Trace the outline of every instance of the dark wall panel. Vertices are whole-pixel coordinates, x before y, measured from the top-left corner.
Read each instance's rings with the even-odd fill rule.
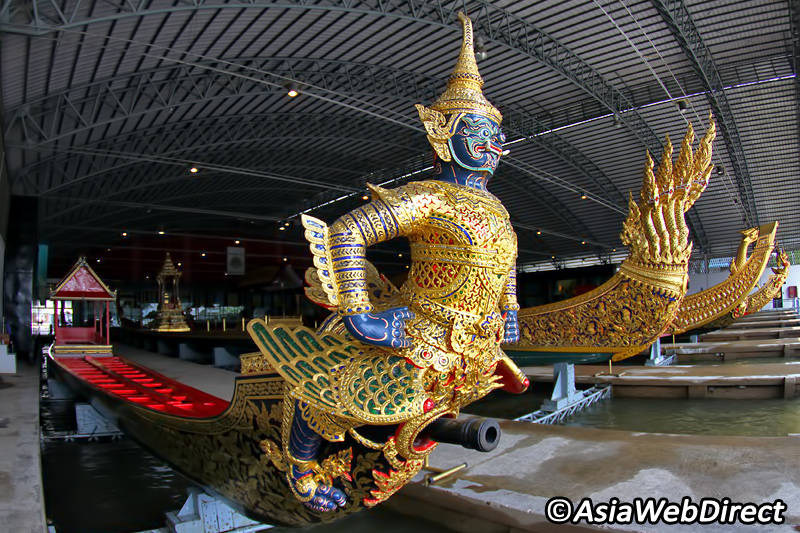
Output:
[[[37,220],[37,197],[13,196],[9,212],[9,228],[5,261],[4,303],[6,321],[18,354],[26,358],[33,350],[33,342],[31,330],[31,312],[38,251]]]

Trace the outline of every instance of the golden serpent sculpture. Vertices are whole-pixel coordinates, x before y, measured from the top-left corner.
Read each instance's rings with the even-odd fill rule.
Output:
[[[769,278],[767,282],[753,293],[747,296],[731,311],[725,315],[707,323],[703,324],[705,329],[721,329],[729,326],[737,319],[760,310],[780,293],[781,289],[789,274],[790,264],[787,253],[782,250],[777,250],[777,257],[778,267],[772,269],[773,274]]]
[[[710,125],[695,152],[692,147],[695,137],[691,123],[683,140],[677,161],[672,164],[673,146],[667,136],[658,172],[653,174],[654,162],[647,152],[642,187],[638,204],[630,195],[628,216],[624,223],[621,239],[629,248],[629,255],[615,275],[606,283],[588,293],[561,302],[519,310],[520,341],[511,348],[515,351],[581,353],[610,353],[615,361],[635,355],[651,344],[665,332],[679,310],[687,289],[689,258],[692,250],[685,215],[706,188],[713,167],[711,163],[712,145],[716,132],[714,121],[710,118]]]
[[[730,313],[733,318],[743,316],[748,295],[761,277],[774,249],[778,222],[774,222],[744,231],[737,255],[730,267],[731,275],[724,281],[703,291],[684,297],[677,313],[667,332],[669,334],[679,334],[705,325]],[[755,241],[753,253],[745,260],[748,246]]]

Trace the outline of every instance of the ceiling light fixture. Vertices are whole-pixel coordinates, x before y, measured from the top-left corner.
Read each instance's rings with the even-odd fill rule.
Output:
[[[127,235],[127,232],[122,232],[121,235],[123,237],[127,237],[128,233]]]
[[[623,123],[621,119],[618,115],[615,114],[613,122],[613,126],[617,128],[621,128],[623,125]]]
[[[236,240],[233,242],[237,245],[239,245],[240,244],[240,240]]]
[[[192,173],[196,173],[198,172],[198,168],[193,166],[188,170]]]
[[[584,200],[588,198],[587,197],[586,195],[582,195],[581,198],[582,199]]]
[[[683,113],[688,109],[689,105],[689,101],[685,99],[681,99],[676,102],[679,112]]]
[[[290,83],[286,84],[287,94],[289,97],[293,98],[299,95],[299,91],[298,86],[295,82],[288,82]]]
[[[478,35],[475,39],[474,45],[474,49],[475,57],[477,61],[485,61],[488,57],[488,53],[485,46],[482,36]]]
[[[204,252],[202,252],[201,255],[201,257],[206,257],[206,253]]]
[[[162,229],[161,229],[157,231],[158,235],[164,235],[165,233],[166,232]]]

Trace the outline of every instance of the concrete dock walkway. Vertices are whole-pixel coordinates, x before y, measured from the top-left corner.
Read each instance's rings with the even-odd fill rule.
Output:
[[[420,514],[461,531],[513,532],[524,531],[540,532],[601,530],[605,531],[690,532],[726,533],[731,532],[796,532],[800,519],[800,436],[770,438],[652,434],[531,424],[522,422],[501,421],[503,435],[497,450],[482,453],[442,444],[431,456],[431,466],[446,469],[467,461],[469,467],[438,486],[425,487],[419,478],[386,503],[404,512]],[[766,503],[781,499],[788,507],[783,525],[709,524],[705,525],[627,524],[588,527],[583,523],[576,526],[551,524],[546,520],[544,510],[547,500],[557,496],[568,498],[575,504],[585,497],[596,502],[608,502],[613,498],[630,503],[636,498],[663,498],[679,503],[684,496],[697,503],[702,498],[729,499],[734,502]]]
[[[0,379],[0,530],[12,533],[42,533],[46,531],[42,485],[39,407],[40,390],[39,383],[39,369],[24,362],[18,362],[16,374],[3,374]]]

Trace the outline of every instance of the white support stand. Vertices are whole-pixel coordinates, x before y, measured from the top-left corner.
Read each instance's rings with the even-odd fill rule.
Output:
[[[676,360],[676,356],[674,354],[666,355],[662,355],[661,348],[660,337],[650,346],[650,355],[648,359],[645,363],[645,366],[669,366],[675,364]]]
[[[252,533],[266,531],[274,526],[257,522],[245,517],[217,499],[196,489],[189,489],[187,499],[180,511],[166,513],[167,527],[156,530],[143,531],[139,533]]]

